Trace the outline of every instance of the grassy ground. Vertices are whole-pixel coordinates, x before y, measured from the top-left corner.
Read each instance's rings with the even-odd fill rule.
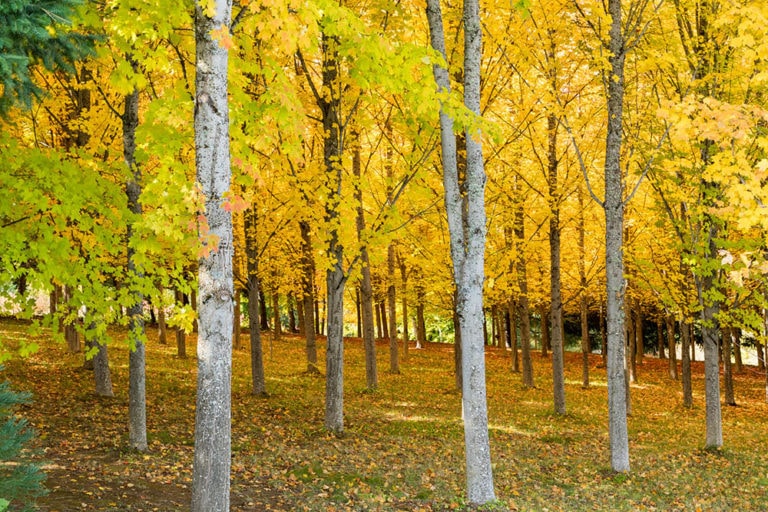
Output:
[[[618,476],[609,471],[605,374],[598,355],[591,360],[592,387],[581,389],[580,354],[566,354],[567,416],[555,416],[551,402],[551,364],[536,353],[534,360],[537,389],[522,390],[519,375],[511,372],[510,353],[496,348],[488,350],[488,390],[492,451],[499,510],[549,511],[722,510],[768,510],[768,461],[762,448],[768,434],[768,417],[763,376],[750,366],[736,378],[737,407],[723,407],[725,449],[715,452],[704,451],[703,367],[694,362],[694,408],[686,411],[681,405],[680,385],[666,377],[666,362],[646,357],[632,391],[634,415],[629,420],[632,473]],[[273,342],[265,341],[265,362],[269,399],[250,396],[248,351],[238,351],[234,354],[232,457],[232,510],[385,511],[465,510],[463,440],[459,395],[454,389],[452,346],[432,345],[421,351],[412,350],[399,375],[388,374],[388,352],[383,344],[379,350],[380,389],[374,393],[365,392],[363,353],[359,339],[345,343],[345,435],[339,439],[322,430],[324,378],[306,374],[302,341],[296,336]],[[20,411],[38,430],[41,459],[45,460],[50,494],[38,502],[42,511],[100,510],[171,511],[188,509],[193,447],[195,388],[195,358],[176,359],[174,347],[150,343],[148,350],[148,422],[151,450],[147,455],[127,451],[127,351],[118,345],[110,347],[115,399],[94,397],[91,373],[81,369],[82,357],[41,338],[41,352],[24,361],[11,361],[0,376],[34,393],[34,402]],[[19,323],[0,323],[0,334],[5,340],[23,335]],[[195,354],[192,338],[187,353]]]

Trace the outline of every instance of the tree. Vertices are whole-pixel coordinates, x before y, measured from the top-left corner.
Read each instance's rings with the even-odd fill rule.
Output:
[[[464,421],[468,499],[472,504],[482,504],[495,500],[489,444],[485,378],[483,322],[484,318],[483,306],[484,254],[486,222],[484,198],[485,178],[481,140],[482,133],[473,120],[466,129],[466,169],[463,187],[467,195],[467,210],[464,209],[456,157],[456,139],[453,129],[453,120],[442,104],[440,112],[442,166],[456,297],[456,313],[459,320],[461,344],[462,406]],[[468,0],[464,2],[464,101],[467,109],[478,117],[480,113],[480,83],[481,33],[478,1]],[[442,58],[446,59],[441,8],[437,0],[429,0],[427,6],[431,45]],[[450,94],[450,83],[447,70],[439,64],[434,64],[433,70],[438,88],[444,96]]]
[[[41,64],[48,70],[74,71],[74,62],[92,54],[92,38],[69,29],[77,7],[82,4],[82,0],[6,0],[0,6],[0,78],[3,87],[0,93],[0,114],[5,114],[12,105],[19,103],[27,107],[31,106],[33,98],[39,96],[43,91],[34,83],[31,73],[31,67],[36,64]]]
[[[30,398],[28,394],[17,393],[11,390],[8,382],[1,382],[0,387],[0,449],[0,510],[4,510],[9,505],[16,507],[22,505],[32,505],[35,498],[46,494],[42,484],[45,476],[39,467],[29,461],[28,457],[24,452],[25,448],[34,436],[34,432],[28,425],[26,420],[17,418],[14,413],[14,409],[19,405],[28,403]]]
[[[229,191],[231,175],[229,145],[228,70],[228,49],[232,44],[230,35],[231,3],[226,0],[215,0],[211,2],[196,2],[195,33],[196,52],[195,109],[194,118],[197,182],[201,196],[200,230],[206,232],[216,239],[203,240],[199,260],[198,297],[199,332],[197,349],[198,359],[197,398],[191,511],[200,512],[229,510],[231,450],[231,394],[232,330],[234,289],[232,269],[233,238],[231,213],[224,208],[225,194]]]

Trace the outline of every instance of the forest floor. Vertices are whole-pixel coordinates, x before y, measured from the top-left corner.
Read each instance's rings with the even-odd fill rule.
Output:
[[[768,426],[764,376],[751,366],[735,377],[737,407],[723,407],[724,449],[704,451],[703,364],[694,362],[694,409],[683,409],[680,384],[667,378],[667,361],[646,356],[632,387],[633,415],[629,418],[631,474],[613,474],[609,467],[605,373],[599,356],[591,357],[591,387],[582,389],[580,354],[566,354],[567,416],[553,414],[550,361],[534,354],[536,389],[523,390],[507,350],[489,347],[487,357],[489,417],[495,485],[499,503],[493,510],[550,511],[711,511],[768,509],[768,459],[765,455]],[[411,350],[398,375],[388,373],[388,345],[379,345],[379,390],[366,393],[362,346],[356,338],[345,342],[345,435],[338,438],[323,430],[324,378],[307,374],[302,339],[292,335],[273,341],[267,333],[264,344],[268,399],[250,395],[248,351],[236,350],[234,356],[232,447],[232,511],[431,511],[466,510],[463,438],[460,398],[454,387],[452,346],[432,344],[421,350]],[[41,511],[180,511],[189,509],[193,449],[196,361],[175,357],[175,347],[150,341],[147,354],[147,392],[150,451],[144,455],[127,450],[127,389],[128,353],[119,336],[110,353],[115,398],[95,397],[91,372],[82,369],[82,354],[69,354],[64,347],[39,336],[40,351],[27,359],[8,362],[0,378],[10,380],[16,389],[33,392],[34,402],[18,410],[38,431],[36,446],[46,471],[49,494],[38,502]],[[0,322],[3,341],[26,335],[21,324]],[[195,354],[194,337],[189,338],[188,354]]]

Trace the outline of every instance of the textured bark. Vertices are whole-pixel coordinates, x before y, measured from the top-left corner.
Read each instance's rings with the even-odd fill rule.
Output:
[[[467,209],[464,216],[456,158],[456,147],[451,117],[441,107],[440,118],[445,196],[450,236],[454,278],[456,286],[456,309],[461,341],[462,399],[464,422],[468,501],[473,504],[483,504],[495,499],[489,446],[485,377],[484,345],[482,341],[483,317],[482,289],[484,276],[485,216],[484,198],[485,176],[480,134],[471,129],[466,132],[467,162],[465,189]],[[466,0],[464,4],[465,49],[464,72],[464,99],[466,107],[476,114],[480,113],[480,80],[481,34],[479,6],[476,0]],[[445,57],[445,48],[439,1],[428,0],[427,11],[432,47]],[[448,91],[450,86],[446,69],[434,66],[435,79],[440,90]]]
[[[381,321],[383,332],[383,338],[390,339],[390,335],[388,315],[387,308],[387,302],[386,298],[379,303],[380,314],[381,316]]]
[[[129,445],[133,450],[148,451],[146,419],[146,390],[145,349],[144,345],[145,333],[143,314],[143,294],[138,291],[132,291],[132,303],[128,308],[129,323],[128,327],[131,350],[129,356]],[[140,202],[141,188],[141,170],[135,160],[135,134],[139,121],[139,95],[137,89],[125,96],[122,120],[123,136],[123,153],[125,162],[131,174],[126,189],[129,209],[137,220],[142,215],[142,207]],[[144,275],[137,266],[133,222],[129,222],[127,229],[128,242],[127,251],[129,279],[141,280]]]
[[[519,297],[517,303],[518,316],[520,323],[520,337],[522,372],[522,383],[525,388],[534,388],[534,383],[533,367],[531,354],[530,333],[530,311],[528,294],[527,263],[524,244],[526,239],[525,230],[524,214],[521,188],[519,183],[516,179],[515,186],[514,225],[515,267],[519,292]]]
[[[583,187],[579,186],[577,192],[579,207],[578,241],[579,257],[578,265],[580,288],[580,298],[579,302],[580,308],[581,341],[582,357],[582,388],[589,388],[589,361],[590,345],[588,319],[587,286],[586,267],[585,232],[584,205],[584,192]]]
[[[635,301],[635,313],[636,317],[635,332],[635,357],[636,365],[642,365],[644,356],[644,317],[641,305],[639,301]]]
[[[182,358],[186,358],[186,333],[183,328],[177,327],[175,330],[177,349],[177,357]],[[175,292],[176,301],[181,305],[186,305],[188,301],[187,297],[181,291],[177,290]]]
[[[743,363],[741,351],[741,328],[734,328],[733,335],[733,345],[732,349],[734,356],[734,360],[735,366],[734,371],[738,374],[742,373],[743,369]]]
[[[553,382],[553,402],[555,412],[562,415],[566,414],[563,335],[562,326],[563,319],[561,281],[560,205],[560,193],[558,185],[558,171],[557,142],[558,120],[554,114],[549,114],[547,119],[548,147],[548,180],[550,213],[549,222],[550,268],[550,340],[552,352]]]
[[[678,380],[677,365],[677,360],[675,341],[675,325],[674,318],[670,315],[666,315],[666,322],[667,345],[668,351],[668,373],[670,378],[674,380]]]
[[[323,163],[325,175],[325,187],[328,194],[325,205],[325,218],[328,225],[328,239],[327,252],[331,265],[326,271],[327,309],[327,328],[325,415],[325,427],[336,435],[343,433],[343,324],[344,320],[343,303],[344,290],[347,278],[343,269],[344,251],[340,239],[341,221],[339,207],[342,197],[342,179],[343,173],[341,160],[343,153],[341,111],[341,92],[330,93],[339,89],[338,37],[323,33],[322,38],[322,52],[323,56],[322,77],[323,91],[330,91],[318,100],[322,114],[323,132]]]
[[[400,374],[399,361],[399,351],[397,335],[396,296],[395,277],[396,259],[394,243],[390,243],[388,247],[387,268],[388,279],[389,283],[387,293],[388,324],[390,365],[390,373],[395,374]]]
[[[167,331],[167,327],[165,309],[162,305],[158,309],[158,315],[157,313],[158,323],[158,340],[159,344],[164,345],[168,344],[167,337],[168,339]]]
[[[624,187],[621,164],[622,124],[623,114],[625,47],[621,23],[621,0],[608,0],[608,10],[611,20],[609,35],[609,60],[611,68],[608,83],[606,149],[604,174],[605,184],[605,195],[604,204],[606,231],[607,360],[607,372],[610,452],[612,470],[618,472],[630,471],[627,420],[627,387],[625,379],[624,310],[624,295],[625,291],[623,249],[624,202],[623,193]]]
[[[279,299],[279,294],[276,290],[272,295],[272,303],[273,325],[272,335],[274,340],[279,340],[282,334],[282,330]]]
[[[245,251],[246,259],[247,281],[249,328],[251,375],[251,394],[258,396],[266,396],[265,376],[263,362],[263,349],[261,333],[261,309],[260,305],[261,299],[260,281],[258,276],[259,250],[256,237],[258,220],[257,211],[254,205],[244,211],[244,238],[246,242]]]
[[[242,326],[241,325],[241,314],[240,291],[236,289],[233,306],[233,332],[232,337],[233,349],[238,350],[242,348],[241,335]]]
[[[356,225],[358,240],[361,245],[360,253],[361,263],[360,301],[361,311],[362,335],[365,354],[366,376],[366,386],[369,391],[375,390],[378,385],[378,379],[374,330],[373,295],[369,257],[367,245],[363,244],[363,234],[366,228],[361,186],[356,186],[355,191],[357,206]],[[359,143],[355,142],[353,153],[353,173],[358,184],[361,178],[361,163]],[[355,135],[352,140],[356,140]]]
[[[214,0],[213,17],[206,15],[201,3],[196,3],[195,30],[196,53],[195,104],[194,122],[197,180],[204,202],[204,215],[210,231],[218,240],[217,247],[208,247],[198,260],[198,336],[197,351],[198,369],[191,512],[228,512],[230,504],[232,327],[234,293],[232,259],[233,255],[233,232],[231,214],[223,208],[224,198],[230,187],[229,115],[227,91],[228,49],[211,35],[213,31],[231,25],[231,0]]]
[[[628,380],[631,384],[637,382],[636,355],[636,318],[633,312],[631,297],[627,297],[625,304],[628,312],[625,325],[627,341],[626,345],[628,346],[627,359]]]
[[[725,404],[731,406],[736,406],[734,391],[732,364],[732,337],[734,336],[735,328],[727,328],[722,330],[722,351],[723,369],[724,391],[724,396]]]
[[[114,396],[109,365],[108,350],[106,345],[97,340],[93,340],[94,345],[98,349],[93,357],[93,366],[95,386],[95,391],[98,396],[107,397],[112,397]]]
[[[408,300],[407,296],[408,292],[407,283],[407,271],[405,263],[401,256],[399,266],[400,270],[402,287],[401,296],[401,301],[403,324],[403,360],[407,362],[409,354],[409,321]]]
[[[691,343],[691,325],[681,321],[679,325],[681,336],[681,370],[683,397],[683,404],[685,408],[692,408],[693,403],[692,398],[691,365],[689,346]]]
[[[383,338],[383,330],[381,312],[381,308],[379,303],[374,301],[373,307],[375,314],[376,330],[377,338]]]
[[[663,329],[664,331],[664,319],[661,315],[656,318],[657,349],[659,359],[666,359],[665,350],[665,339]]]
[[[517,317],[517,305],[515,301],[510,300],[508,304],[508,309],[506,314],[507,324],[507,330],[509,334],[509,345],[512,352],[513,372],[518,373],[520,372],[519,340],[518,336]]]
[[[601,355],[603,362],[603,366],[606,367],[607,357],[607,328],[605,312],[605,305],[601,302],[599,309],[599,321],[601,341]]]
[[[303,295],[304,333],[306,345],[307,369],[308,373],[319,373],[317,354],[316,332],[314,310],[314,290],[315,270],[314,257],[312,253],[312,240],[309,222],[303,220],[299,222],[302,239],[301,247],[302,253],[302,258],[301,262],[303,270],[302,277]]]
[[[547,357],[551,348],[550,329],[551,325],[549,309],[548,310],[547,305],[542,303],[539,307],[540,326],[541,336],[541,357]]]

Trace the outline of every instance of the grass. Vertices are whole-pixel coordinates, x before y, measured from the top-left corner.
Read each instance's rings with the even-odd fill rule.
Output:
[[[581,389],[580,354],[566,354],[567,416],[553,414],[550,361],[534,354],[536,389],[523,390],[519,374],[512,373],[509,353],[492,347],[487,356],[490,430],[496,492],[499,499],[485,510],[585,511],[686,510],[763,510],[768,508],[768,463],[761,448],[768,434],[764,377],[751,366],[735,377],[738,407],[723,407],[724,450],[704,451],[703,367],[694,362],[694,409],[683,409],[680,385],[666,377],[666,362],[646,357],[632,391],[634,415],[629,419],[631,473],[615,475],[609,468],[605,374],[598,357],[591,360],[592,388]],[[366,393],[362,345],[355,339],[345,344],[345,435],[339,439],[323,430],[324,378],[305,373],[304,349],[300,338],[287,336],[264,353],[269,399],[250,396],[248,351],[234,353],[232,441],[232,510],[385,511],[435,511],[467,509],[464,487],[464,460],[460,397],[454,388],[452,346],[432,345],[421,351],[412,350],[399,375],[388,374],[388,352],[384,344],[379,348],[379,390]],[[176,359],[173,346],[148,345],[147,390],[150,453],[141,455],[127,450],[127,351],[118,342],[110,350],[115,399],[98,399],[92,394],[92,374],[81,369],[82,357],[40,337],[41,352],[24,361],[10,361],[3,373],[17,388],[34,392],[34,403],[21,411],[39,431],[38,448],[47,465],[50,494],[39,502],[42,511],[99,510],[170,511],[188,509],[194,435],[195,359]],[[0,322],[0,337],[20,336],[24,328],[15,322]],[[195,354],[193,336],[187,354]]]

